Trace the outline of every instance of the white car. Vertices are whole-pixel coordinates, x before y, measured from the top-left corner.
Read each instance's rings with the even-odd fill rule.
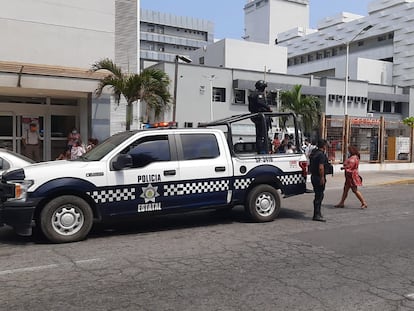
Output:
[[[19,168],[35,163],[36,162],[22,155],[4,148],[0,148],[0,176],[5,170]]]

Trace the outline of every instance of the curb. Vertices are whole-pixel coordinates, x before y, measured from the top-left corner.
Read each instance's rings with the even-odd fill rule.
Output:
[[[410,184],[414,184],[414,179],[403,179],[399,180],[392,181],[386,182],[384,182],[376,184],[377,185],[393,185]]]

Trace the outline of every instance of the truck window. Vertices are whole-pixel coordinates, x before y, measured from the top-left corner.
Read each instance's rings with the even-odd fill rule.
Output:
[[[166,135],[162,135],[158,136],[145,137],[138,140],[132,144],[125,150],[132,158],[134,168],[143,167],[151,163],[161,161],[170,161],[170,150],[168,141],[168,137]]]
[[[183,160],[207,159],[217,158],[220,154],[219,148],[217,142],[216,136],[212,134],[180,134],[183,152]]]

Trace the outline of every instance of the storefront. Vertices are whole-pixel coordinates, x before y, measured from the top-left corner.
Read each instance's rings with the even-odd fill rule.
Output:
[[[31,149],[38,151],[40,161],[54,160],[65,148],[67,141],[67,135],[75,128],[80,132],[82,141],[86,144],[89,137],[94,137],[93,128],[94,118],[92,111],[99,109],[93,102],[93,94],[100,76],[96,73],[91,73],[86,70],[53,67],[47,68],[35,65],[6,64],[0,62],[0,148],[6,148],[25,155],[29,148],[25,148],[25,139],[29,134],[38,137],[31,140]],[[109,124],[109,113],[98,113],[105,122]],[[107,133],[102,136],[109,136],[109,128]],[[102,106],[102,100],[98,100]]]

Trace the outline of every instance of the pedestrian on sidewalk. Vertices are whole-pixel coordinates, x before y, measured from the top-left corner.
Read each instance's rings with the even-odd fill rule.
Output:
[[[350,155],[348,159],[344,163],[342,168],[340,169],[345,171],[345,182],[343,190],[342,197],[339,203],[334,207],[339,208],[344,208],[344,203],[348,194],[350,188],[361,203],[361,208],[365,210],[368,206],[362,194],[358,189],[358,186],[362,186],[362,178],[360,177],[358,168],[359,166],[360,154],[356,146],[348,146],[348,151]]]
[[[314,149],[309,156],[310,160],[310,165],[309,167],[311,175],[311,180],[314,192],[314,199],[313,203],[314,207],[314,211],[313,220],[318,221],[324,222],[326,221],[321,212],[321,207],[324,196],[324,194],[326,183],[326,175],[325,168],[328,164],[328,160],[326,154],[326,150],[327,144],[326,140],[321,139],[317,143],[317,148]]]

